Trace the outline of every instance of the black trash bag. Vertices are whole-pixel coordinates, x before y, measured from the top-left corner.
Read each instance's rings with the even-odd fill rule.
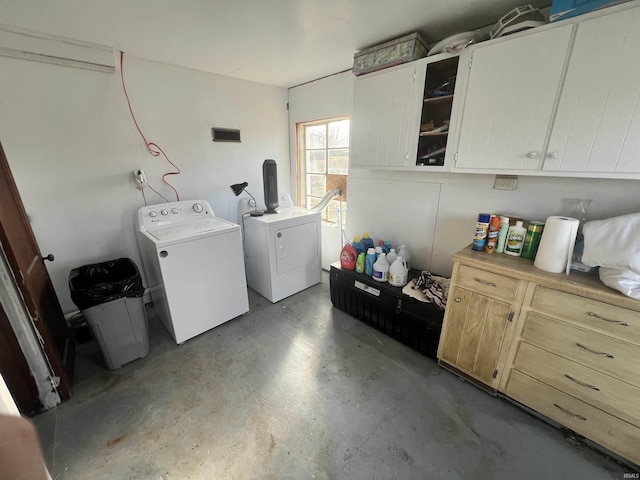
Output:
[[[144,292],[141,276],[135,263],[130,258],[121,258],[116,260],[100,263],[86,265],[72,270],[69,276],[69,285],[72,300],[78,308],[82,310],[124,297],[142,297]]]

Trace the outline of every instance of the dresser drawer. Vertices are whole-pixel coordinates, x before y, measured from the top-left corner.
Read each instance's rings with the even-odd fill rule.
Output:
[[[511,374],[506,390],[507,395],[578,433],[592,440],[606,448],[637,464],[640,464],[640,429],[532,378],[514,369]]]
[[[455,281],[458,285],[478,293],[500,300],[511,302],[515,297],[519,284],[519,280],[499,274],[489,272],[464,265],[460,265]]]
[[[579,324],[591,329],[640,345],[640,312],[618,307],[583,297],[538,286],[537,286],[531,302],[532,309],[544,314]]]
[[[541,348],[623,381],[640,386],[640,347],[618,340],[614,338],[589,331],[540,315],[534,312],[528,312],[522,336],[524,340]]]
[[[637,426],[640,426],[640,388],[621,381],[521,341],[514,364],[515,369],[568,394]]]

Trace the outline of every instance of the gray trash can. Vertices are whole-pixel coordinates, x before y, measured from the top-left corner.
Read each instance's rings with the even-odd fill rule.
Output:
[[[112,261],[87,265],[72,270],[69,276],[69,284],[72,300],[85,316],[88,325],[99,346],[108,368],[114,370],[129,362],[147,356],[150,350],[147,319],[142,297],[144,290],[138,269],[134,262],[126,257]]]

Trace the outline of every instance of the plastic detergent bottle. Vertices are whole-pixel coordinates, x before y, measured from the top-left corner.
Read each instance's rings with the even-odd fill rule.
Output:
[[[494,253],[497,246],[498,241],[499,231],[501,227],[501,222],[500,217],[493,215],[492,214],[489,226],[485,247],[485,252],[490,253]]]
[[[374,280],[381,282],[387,282],[389,275],[389,270],[390,266],[386,258],[386,254],[383,252],[379,254],[378,258],[373,266],[373,272],[372,276]]]
[[[495,251],[498,253],[503,253],[506,242],[509,225],[509,221],[510,221],[509,217],[501,216],[500,219],[501,222],[498,237],[498,242]]]
[[[399,255],[389,268],[389,282],[392,286],[401,287],[408,283],[408,267],[405,260]]]
[[[366,249],[362,243],[360,242],[360,238],[359,236],[355,236],[353,242],[351,242],[352,245],[355,249],[358,255],[361,253],[365,253]]]
[[[363,234],[361,240],[360,240],[365,250],[369,248],[374,248],[375,246],[373,241],[374,240],[369,237],[369,233],[367,232],[363,232]]]
[[[357,255],[356,251],[351,244],[347,243],[342,249],[340,254],[340,258],[341,268],[348,270],[354,270],[356,265]]]
[[[387,253],[387,257],[392,247],[392,245],[390,241],[389,240],[385,240],[385,253]]]
[[[369,276],[373,275],[373,264],[374,264],[376,260],[375,251],[373,248],[368,248],[365,259],[365,268],[364,273]]]
[[[358,273],[363,273],[365,269],[365,254],[361,252],[358,256],[356,263],[356,267],[355,271]]]
[[[412,268],[411,267],[410,264],[410,260],[411,256],[410,256],[409,252],[405,246],[406,245],[401,245],[399,250],[397,251],[397,255],[398,257],[402,257],[405,261],[408,269]]]
[[[504,253],[509,255],[516,256],[520,256],[523,246],[526,234],[526,230],[523,226],[523,221],[517,221],[515,226],[510,227],[507,235],[507,239],[504,251]]]
[[[397,254],[395,248],[390,248],[390,250],[388,254],[387,255],[387,259],[389,262],[391,266],[396,259],[397,257]]]
[[[386,255],[387,254],[389,253],[389,249],[388,249],[384,240],[379,240],[378,245]]]
[[[381,253],[384,253],[382,249],[382,247],[378,246],[373,250],[375,251],[376,259],[377,261],[377,259]]]

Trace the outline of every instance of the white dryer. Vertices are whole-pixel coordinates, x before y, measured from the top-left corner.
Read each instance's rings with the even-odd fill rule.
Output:
[[[204,200],[171,202],[140,208],[138,212],[138,238],[151,296],[157,314],[175,340],[179,344],[244,313],[249,310],[242,249],[242,239],[239,225],[216,217],[210,205]]]
[[[246,217],[243,222],[246,262],[247,282],[250,287],[273,303],[321,282],[321,217],[319,212],[294,207],[292,208],[282,208],[278,213]]]

